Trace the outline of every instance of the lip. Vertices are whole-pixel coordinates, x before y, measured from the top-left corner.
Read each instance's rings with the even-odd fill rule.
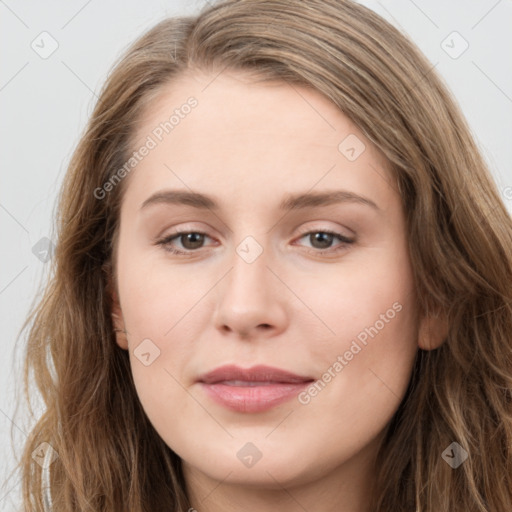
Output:
[[[312,382],[314,377],[298,375],[282,369],[268,366],[260,365],[245,369],[234,365],[225,365],[217,368],[201,376],[197,381],[208,396],[220,405],[237,412],[253,413],[266,411],[293,398]]]

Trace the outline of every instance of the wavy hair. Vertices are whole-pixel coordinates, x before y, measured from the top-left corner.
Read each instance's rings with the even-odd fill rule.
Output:
[[[120,208],[126,179],[100,200],[93,193],[113,177],[133,153],[135,131],[141,116],[161,90],[186,71],[196,69],[217,74],[226,69],[246,72],[261,82],[279,80],[312,88],[331,100],[383,152],[391,164],[403,202],[418,305],[422,314],[445,314],[450,328],[444,343],[436,350],[418,350],[408,391],[389,425],[379,452],[372,510],[383,512],[503,512],[512,508],[512,221],[460,109],[432,65],[409,39],[370,9],[349,0],[224,0],[192,16],[165,19],[138,38],[115,64],[104,85],[87,126],[72,157],[60,191],[56,221],[56,248],[42,298],[31,310],[20,332],[28,330],[24,355],[24,391],[30,407],[30,372],[46,407],[33,427],[20,456],[24,512],[42,511],[50,507],[42,495],[42,469],[31,456],[45,442],[59,455],[51,464],[48,487],[53,512],[186,511],[189,505],[179,457],[161,440],[144,413],[132,379],[128,353],[117,346],[111,315],[111,295]],[[470,455],[456,470],[449,467],[441,453],[455,441]]]

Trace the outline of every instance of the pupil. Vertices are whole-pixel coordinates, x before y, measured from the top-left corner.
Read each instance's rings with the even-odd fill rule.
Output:
[[[319,248],[328,248],[332,240],[333,235],[329,233],[318,232],[313,235],[315,241],[320,241],[321,247]]]
[[[191,243],[192,247],[185,247],[188,248],[196,248],[201,245],[202,241],[202,235],[198,233],[189,233],[185,235],[184,234],[186,243],[184,244],[185,246],[190,243]]]

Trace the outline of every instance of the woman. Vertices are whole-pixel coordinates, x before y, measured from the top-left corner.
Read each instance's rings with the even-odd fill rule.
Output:
[[[412,43],[375,13],[351,1],[226,0],[193,17],[164,20],[133,44],[110,75],[70,165],[62,188],[54,272],[40,305],[31,313],[25,377],[31,369],[48,408],[34,428],[22,458],[24,510],[43,510],[43,495],[52,511],[232,510],[405,511],[512,511],[511,333],[512,329],[512,223],[460,110],[426,59]],[[34,465],[35,450],[44,453],[45,461]]]

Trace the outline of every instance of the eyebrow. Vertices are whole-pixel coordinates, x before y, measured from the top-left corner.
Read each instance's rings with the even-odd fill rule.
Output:
[[[295,194],[291,194],[285,197],[279,205],[279,209],[288,211],[293,210],[325,206],[333,204],[347,202],[360,204],[368,206],[376,210],[381,210],[375,202],[367,198],[346,190],[336,190],[325,192],[312,192]],[[185,205],[200,209],[206,209],[217,211],[221,208],[216,200],[205,194],[195,192],[174,190],[163,190],[157,192],[145,200],[140,207],[141,211],[151,205],[164,204],[170,204]]]

